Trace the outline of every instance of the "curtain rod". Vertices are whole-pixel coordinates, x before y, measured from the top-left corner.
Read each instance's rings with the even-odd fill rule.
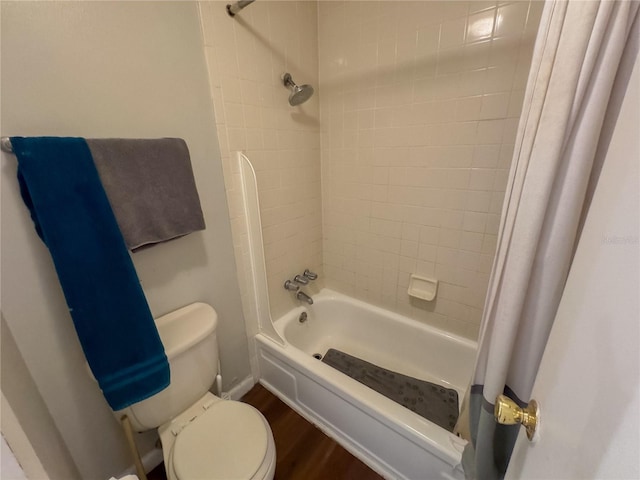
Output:
[[[13,150],[10,138],[11,137],[3,136],[0,139],[0,146],[1,150],[7,153],[13,153]]]
[[[227,12],[232,18],[244,8],[254,2],[256,0],[240,0],[236,2],[235,3],[226,5]]]

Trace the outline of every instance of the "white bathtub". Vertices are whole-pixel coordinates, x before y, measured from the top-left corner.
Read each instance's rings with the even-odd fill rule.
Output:
[[[338,349],[384,368],[456,389],[461,402],[471,376],[477,343],[424,325],[418,322],[326,289],[319,294],[314,296],[314,305],[297,308],[276,321],[275,328],[285,341],[284,347],[262,334],[255,336],[261,383],[301,414],[338,441],[348,450],[386,478],[414,480],[464,478],[460,465],[461,453],[466,442],[440,427],[383,396],[311,356],[316,353],[324,355],[329,348]],[[301,324],[298,319],[303,310],[308,316],[307,321]]]

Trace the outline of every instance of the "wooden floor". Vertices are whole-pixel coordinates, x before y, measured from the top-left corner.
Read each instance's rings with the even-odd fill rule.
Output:
[[[381,477],[310,423],[303,418],[258,383],[242,400],[260,410],[269,422],[274,435],[277,458],[275,480],[381,480]],[[161,465],[148,475],[149,480],[166,480],[165,468]]]

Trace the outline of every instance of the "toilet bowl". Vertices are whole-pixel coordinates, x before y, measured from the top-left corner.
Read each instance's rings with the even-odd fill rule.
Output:
[[[209,392],[218,374],[217,314],[211,306],[203,303],[194,303],[156,319],[156,323],[169,363],[171,374],[170,386],[158,393],[115,413],[119,419],[126,414],[133,428],[139,432],[157,428],[162,445],[165,467],[168,480],[272,480],[275,472],[276,452],[272,433],[268,422],[258,410],[245,403],[222,399]]]
[[[189,409],[159,428],[168,480],[206,479],[213,480],[249,479],[254,480],[270,480],[274,478],[276,460],[275,445],[270,427],[263,415],[252,406],[239,402],[219,399],[209,392]]]

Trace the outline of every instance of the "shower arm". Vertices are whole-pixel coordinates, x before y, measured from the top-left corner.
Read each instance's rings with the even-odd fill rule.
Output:
[[[255,1],[256,0],[240,0],[232,4],[227,4],[226,7],[227,13],[232,17],[233,17],[243,9]]]
[[[286,87],[293,88],[297,86],[295,82],[292,79],[292,77],[289,73],[285,73],[282,78],[283,82]]]

